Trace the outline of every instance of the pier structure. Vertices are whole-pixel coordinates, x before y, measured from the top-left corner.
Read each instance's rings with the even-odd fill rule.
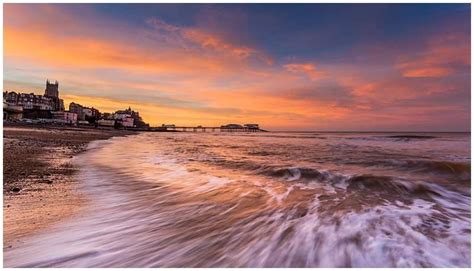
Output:
[[[260,129],[258,125],[254,124],[250,125],[236,125],[230,124],[232,125],[214,126],[182,126],[168,125],[164,125],[160,127],[155,127],[149,129],[152,131],[157,131],[180,132],[267,132],[264,130]]]

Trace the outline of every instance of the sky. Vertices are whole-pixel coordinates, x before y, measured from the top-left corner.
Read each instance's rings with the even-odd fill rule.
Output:
[[[470,131],[470,4],[4,4],[4,90],[43,94],[46,79],[59,81],[60,96],[67,106],[72,101],[97,108],[103,113],[131,107],[153,126],[164,124],[216,126],[231,123],[256,123],[269,130],[374,131]]]

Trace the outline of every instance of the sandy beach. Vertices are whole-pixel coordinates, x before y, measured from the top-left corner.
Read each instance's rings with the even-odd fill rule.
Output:
[[[88,143],[94,140],[103,140],[115,136],[121,136],[133,133],[121,130],[109,130],[51,127],[18,126],[6,125],[4,129],[4,185],[3,189],[4,201],[4,251],[12,248],[21,243],[22,239],[49,226],[75,214],[87,200],[77,189],[78,180],[73,176],[76,170],[70,161],[73,157],[86,149]]]

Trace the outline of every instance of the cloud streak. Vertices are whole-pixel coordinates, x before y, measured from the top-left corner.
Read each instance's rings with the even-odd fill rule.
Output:
[[[310,63],[290,63],[292,64],[288,64],[284,65],[284,68],[291,73],[302,74],[306,75],[309,79],[314,80],[312,81],[319,79],[323,74],[322,72],[317,70],[314,64]]]

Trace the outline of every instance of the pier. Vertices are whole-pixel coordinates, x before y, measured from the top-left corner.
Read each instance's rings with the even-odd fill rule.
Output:
[[[165,132],[163,131],[172,132],[267,132],[266,130],[260,129],[257,124],[252,124],[240,125],[228,124],[230,125],[216,126],[183,126],[167,125],[163,125],[160,127],[150,127],[150,131]]]

